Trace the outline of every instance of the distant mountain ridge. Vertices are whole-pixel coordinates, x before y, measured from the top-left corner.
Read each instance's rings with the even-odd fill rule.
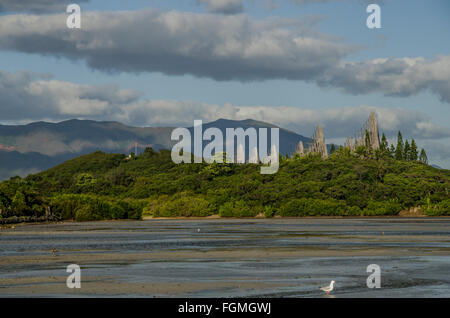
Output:
[[[0,125],[0,181],[16,175],[23,176],[45,170],[72,158],[99,150],[108,153],[128,153],[134,151],[136,141],[139,154],[147,147],[151,147],[156,150],[163,149],[171,149],[176,142],[170,140],[170,136],[174,127],[138,127],[128,126],[119,122],[83,120],[74,119],[56,123],[36,122],[25,125]],[[225,128],[275,128],[275,125],[250,119],[240,121],[220,119],[209,123],[203,123],[203,130],[212,127],[219,128],[225,137]],[[311,139],[280,127],[280,154],[292,154],[300,140],[306,145],[311,142]],[[193,131],[192,127],[188,128]]]
[[[135,141],[155,147],[167,145],[170,140],[170,135],[166,134],[173,128],[134,127],[125,125],[118,122],[100,122],[88,120],[70,120],[57,123],[37,122],[21,126],[12,126],[0,125],[0,145],[4,146],[8,146],[21,153],[35,152],[50,156],[53,156],[66,153],[86,153],[94,150],[111,151],[123,150],[130,148]]]

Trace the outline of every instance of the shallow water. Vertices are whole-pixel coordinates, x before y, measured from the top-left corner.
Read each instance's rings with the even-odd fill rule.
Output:
[[[0,296],[120,296],[235,297],[324,297],[318,287],[336,280],[336,288],[331,297],[450,297],[450,219],[446,218],[401,218],[345,219],[309,218],[305,219],[239,219],[149,220],[25,225],[12,229],[0,229]],[[82,267],[82,283],[90,278],[98,279],[75,292],[65,287],[66,266],[72,262]],[[366,285],[367,274],[366,269],[370,263],[381,266],[381,289],[369,289]],[[176,285],[181,287],[166,289],[165,285]],[[55,256],[48,252],[56,248]],[[114,290],[110,286],[125,286]],[[181,252],[184,257],[175,257]],[[163,286],[155,290],[154,285]]]

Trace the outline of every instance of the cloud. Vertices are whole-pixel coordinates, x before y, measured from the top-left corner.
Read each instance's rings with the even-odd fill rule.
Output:
[[[223,105],[210,104],[193,101],[163,100],[153,100],[143,99],[138,91],[121,89],[114,85],[83,85],[54,79],[47,75],[24,72],[11,73],[0,71],[0,117],[3,123],[14,124],[45,120],[50,121],[59,121],[73,118],[106,121],[117,121],[136,126],[176,127],[191,126],[195,119],[201,119],[205,122],[210,122],[221,118],[237,120],[252,119],[268,122],[296,132],[305,136],[311,136],[317,124],[322,123],[327,141],[339,143],[348,136],[354,137],[359,131],[371,111],[376,112],[381,132],[385,132],[389,139],[394,143],[398,130],[402,131],[404,138],[415,138],[419,145],[425,147],[431,159],[438,160],[438,164],[449,166],[446,145],[450,140],[450,128],[437,125],[424,113],[400,108],[377,107],[365,105],[323,109],[309,109],[297,107],[264,105],[256,106],[234,105],[228,102]],[[52,148],[60,141],[56,138],[47,138],[47,145],[41,145],[30,139],[28,144],[23,142],[29,148],[38,146],[42,149]],[[72,144],[69,149],[75,149],[83,145]]]
[[[287,0],[290,2],[297,5],[315,4],[330,3],[345,3],[343,2],[352,3],[359,3],[363,5],[368,5],[373,3],[378,4],[384,4],[386,0]],[[276,0],[271,0],[274,1],[278,1]],[[282,0],[277,0],[280,1],[284,1]]]
[[[340,1],[341,2],[346,0],[290,0],[290,2],[299,5],[315,3],[323,3]]]
[[[0,0],[0,12],[29,12],[36,13],[59,12],[65,12],[68,5],[74,2],[73,0]],[[90,0],[78,0],[77,3],[86,2]]]
[[[426,139],[437,139],[450,137],[450,128],[442,127],[433,123],[426,114],[399,108],[389,108],[369,106],[358,106],[334,108],[322,110],[283,106],[238,106],[227,103],[222,106],[191,102],[151,100],[153,101],[140,101],[129,106],[121,119],[130,123],[158,125],[165,124],[184,126],[191,125],[195,119],[202,119],[207,122],[222,118],[237,120],[253,119],[270,123],[295,131],[306,136],[311,136],[318,122],[322,124],[327,135],[334,138],[341,138],[354,135],[359,132],[371,111],[376,111],[380,124],[380,130],[393,138],[400,129],[405,136]]]
[[[411,96],[423,91],[428,90],[438,95],[443,102],[450,103],[450,56],[439,56],[430,60],[426,60],[422,57],[410,58],[383,58],[370,60],[362,62],[348,62],[342,63],[338,66],[330,69],[325,72],[317,79],[317,83],[322,86],[333,87],[337,87],[350,94],[365,94],[375,92],[380,92],[389,96]]]
[[[45,75],[26,72],[9,73],[0,70],[0,117],[4,121],[31,121],[43,119],[51,119],[55,120],[79,116],[92,117],[103,115],[107,116],[119,112],[123,106],[138,99],[140,95],[139,93],[131,90],[120,89],[113,85],[83,85],[50,79]]]
[[[150,9],[141,11],[103,12],[84,12],[82,16],[82,30],[69,30],[65,24],[66,14],[42,15],[14,15],[0,16],[0,49],[22,52],[59,56],[85,60],[91,68],[108,72],[159,72],[169,75],[190,75],[224,81],[234,80],[244,82],[277,79],[299,80],[316,83],[323,87],[338,88],[349,94],[379,93],[392,96],[411,96],[427,90],[439,96],[443,102],[450,103],[450,56],[437,56],[431,60],[422,57],[382,58],[356,62],[348,62],[343,59],[357,48],[342,43],[332,37],[313,31],[314,19],[297,20],[273,17],[263,20],[255,20],[244,14],[232,15],[203,14],[173,11],[167,12]]]
[[[3,122],[24,121],[34,121],[47,119],[54,120],[78,118],[101,120],[115,120],[133,125],[144,126],[190,126],[195,119],[202,119],[207,122],[222,118],[237,120],[252,119],[268,122],[290,129],[307,136],[313,132],[315,126],[319,123],[323,125],[327,135],[336,138],[352,136],[359,130],[371,111],[376,111],[380,124],[380,129],[391,136],[396,136],[399,129],[407,136],[425,139],[436,139],[450,137],[450,128],[435,125],[425,113],[399,108],[391,108],[368,106],[363,105],[325,109],[308,109],[297,107],[264,105],[258,106],[233,105],[229,103],[222,105],[209,104],[193,101],[161,100],[149,100],[141,98],[141,93],[133,90],[121,89],[114,85],[83,85],[53,79],[47,75],[24,72],[9,73],[0,70],[0,116]]]
[[[256,81],[281,78],[290,79],[310,80],[337,64],[344,56],[353,51],[352,47],[343,44],[332,38],[311,30],[311,20],[303,21],[273,17],[263,20],[254,20],[245,15],[229,15],[201,14],[175,11],[165,12],[150,9],[142,11],[108,12],[84,12],[82,16],[82,30],[70,30],[65,26],[66,14],[41,16],[19,15],[0,16],[0,49],[23,52],[61,56],[71,59],[84,59],[91,68],[106,71],[131,72],[161,72],[168,75],[182,75],[187,74],[219,80]]]
[[[201,4],[206,5],[206,7],[209,12],[225,14],[235,14],[243,12],[244,7],[243,6],[243,0],[197,0],[197,3]]]
[[[431,153],[431,161],[429,160],[432,164],[434,160],[435,161],[442,162],[447,165],[447,169],[450,169],[450,164],[449,160],[450,156],[450,147],[447,145],[450,143],[450,139],[446,139],[448,140],[438,141],[427,141],[424,145],[424,147],[428,154],[429,159],[430,159],[430,155]],[[418,146],[421,146],[420,142]]]
[[[274,9],[279,7],[283,4],[304,5],[326,4],[341,3],[345,3],[367,5],[374,3],[380,5],[385,3],[385,0],[265,0],[266,4],[265,6],[269,9]],[[248,0],[254,2],[259,2],[262,0]]]

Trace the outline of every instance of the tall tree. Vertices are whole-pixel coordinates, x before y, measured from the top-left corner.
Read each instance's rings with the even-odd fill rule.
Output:
[[[335,152],[336,148],[334,144],[335,143],[331,144],[330,150],[330,154],[333,154],[331,153]]]
[[[404,161],[405,160],[409,161],[410,159],[410,149],[411,151],[410,145],[407,139],[405,142],[403,154]]]
[[[395,159],[398,160],[404,160],[404,153],[403,155],[404,146],[401,132],[400,131],[398,132],[397,145],[395,155]]]
[[[368,148],[372,147],[371,146],[370,134],[369,134],[368,130],[366,130],[365,135],[365,146]]]
[[[391,143],[389,150],[389,154],[391,158],[395,158],[396,150],[394,145],[392,144]]]
[[[383,132],[380,146],[380,150],[381,148],[382,152],[384,152],[388,151],[388,146],[389,148],[388,144],[387,139],[384,133]]]
[[[423,163],[428,164],[428,160],[427,155],[424,149],[422,148],[420,153],[419,160],[419,161]]]
[[[418,151],[416,143],[414,139],[412,139],[411,143],[410,156],[410,160],[415,161],[419,160],[418,159]]]

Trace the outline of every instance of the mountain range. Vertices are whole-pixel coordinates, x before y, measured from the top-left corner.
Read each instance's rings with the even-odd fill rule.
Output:
[[[87,120],[78,120],[74,119],[56,123],[36,122],[25,125],[0,125],[0,181],[17,175],[22,177],[31,173],[35,173],[45,170],[72,158],[99,150],[108,153],[126,153],[135,152],[135,147],[140,154],[146,147],[151,147],[156,150],[163,149],[171,149],[176,142],[171,140],[170,136],[174,127],[135,127],[116,122],[102,122]],[[213,122],[203,124],[203,130],[212,127],[219,128],[225,137],[225,128],[275,128],[275,125],[250,119],[240,121],[220,119]],[[300,139],[306,145],[313,140],[280,127],[280,154],[293,154]],[[192,126],[188,130],[193,131]]]

